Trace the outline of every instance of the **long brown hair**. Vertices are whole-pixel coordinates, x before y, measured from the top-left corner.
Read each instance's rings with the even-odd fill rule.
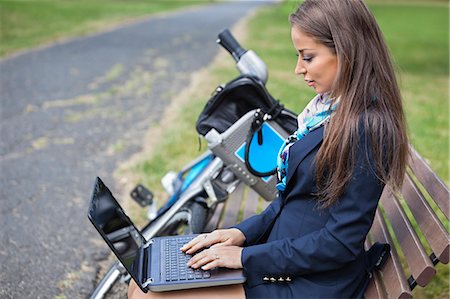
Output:
[[[326,127],[324,140],[316,157],[316,179],[319,189],[319,200],[323,208],[329,206],[338,200],[352,176],[356,154],[359,144],[361,134],[366,134],[369,149],[374,159],[370,163],[374,165],[376,173],[382,182],[397,190],[402,186],[408,155],[408,143],[404,113],[399,89],[390,55],[377,22],[364,3],[360,0],[305,0],[289,18],[291,25],[328,47],[337,55],[338,65],[337,75],[331,93],[332,98],[339,99],[339,106]],[[364,132],[360,132],[362,119]]]

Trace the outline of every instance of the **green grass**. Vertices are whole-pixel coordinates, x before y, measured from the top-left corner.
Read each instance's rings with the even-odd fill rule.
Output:
[[[371,2],[370,7],[377,19],[384,34],[396,64],[403,97],[411,141],[418,151],[430,162],[432,168],[449,184],[448,135],[449,122],[448,97],[449,48],[448,11],[448,5],[436,2],[427,7],[425,0],[421,4],[416,1],[412,5],[378,4]],[[296,8],[296,1],[287,1],[280,8],[267,10],[257,16],[250,25],[252,34],[246,44],[251,48],[255,49],[267,64],[270,71],[270,76],[268,87],[272,94],[282,100],[289,108],[299,112],[313,95],[312,91],[302,83],[301,78],[294,76],[294,69],[296,56],[290,41],[290,29],[286,16]],[[271,24],[267,27],[267,20],[271,20]]]
[[[142,16],[158,12],[172,10],[183,6],[200,4],[212,1],[204,0],[78,0],[74,1],[68,0],[0,0],[1,35],[0,40],[0,57],[18,50],[27,48],[70,36],[78,36],[98,30],[107,26],[133,17]]]
[[[198,134],[195,129],[195,123],[207,100],[219,83],[224,82],[236,74],[233,64],[232,58],[229,58],[229,66],[213,67],[201,83],[201,88],[196,88],[185,93],[184,97],[188,99],[187,103],[178,106],[170,113],[173,117],[169,120],[162,123],[156,130],[161,131],[163,136],[158,142],[152,156],[139,163],[133,167],[132,172],[139,174],[140,180],[144,185],[150,186],[158,199],[165,199],[160,184],[160,180],[165,173],[170,170],[174,170],[178,171],[193,159],[203,153],[207,149],[206,142],[199,139]]]

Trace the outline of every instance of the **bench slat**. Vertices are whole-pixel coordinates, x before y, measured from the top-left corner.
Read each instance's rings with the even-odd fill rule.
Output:
[[[386,299],[388,298],[385,292],[381,277],[380,278],[380,273],[377,271],[375,271],[372,278],[369,282],[369,284],[364,297],[366,299]]]
[[[383,197],[381,201],[384,209],[390,221],[399,243],[403,252],[412,275],[416,281],[421,286],[426,286],[431,280],[436,273],[434,266],[431,261],[422,244],[416,234],[396,197],[391,192],[386,190],[386,196]]]
[[[247,188],[247,192],[244,210],[243,213],[243,219],[246,219],[256,214],[259,200],[259,194],[254,191],[253,189],[249,188]]]
[[[382,269],[382,276],[385,286],[388,298],[412,298],[412,295],[401,265],[399,259],[397,252],[394,246],[391,245],[391,250],[389,254],[389,257]],[[384,220],[378,209],[377,209],[373,225],[370,232],[373,240],[382,243],[394,244],[390,236]]]
[[[402,193],[415,219],[422,231],[434,253],[440,262],[447,264],[449,261],[449,255],[450,237],[445,228],[409,175],[406,175],[404,183]]]
[[[409,164],[415,175],[423,185],[427,191],[448,219],[450,219],[449,189],[439,177],[434,173],[430,167],[425,161],[412,146],[410,146],[411,158]]]
[[[220,228],[227,228],[236,224],[237,222],[238,217],[243,197],[244,189],[245,184],[241,183],[236,187],[236,188],[234,192],[231,193],[227,201],[226,202],[226,212],[223,218],[223,220],[220,224]]]

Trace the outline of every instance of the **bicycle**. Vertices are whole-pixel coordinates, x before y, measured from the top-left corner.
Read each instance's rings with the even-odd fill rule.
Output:
[[[148,208],[148,222],[141,231],[146,240],[156,236],[179,234],[194,234],[202,232],[220,202],[224,202],[241,182],[250,186],[266,200],[272,200],[276,195],[273,161],[269,166],[260,163],[257,151],[267,152],[267,143],[271,147],[270,151],[276,151],[279,146],[262,140],[273,136],[282,142],[287,135],[296,129],[296,115],[285,108],[269,94],[265,87],[268,77],[267,67],[255,52],[242,48],[228,29],[218,35],[217,42],[229,52],[236,62],[240,76],[225,84],[218,86],[199,117],[196,126],[197,131],[207,140],[209,149],[197,158],[182,168],[178,173],[169,172],[162,179],[162,184],[169,196],[164,205],[155,212],[156,203],[151,192],[144,185],[137,185],[131,192],[130,196],[144,208]],[[117,261],[111,265],[109,269],[96,286],[90,298],[95,299],[103,298],[116,282],[128,282],[130,278],[124,267]],[[127,243],[121,244],[125,238],[119,235],[115,237],[117,247],[127,251]]]

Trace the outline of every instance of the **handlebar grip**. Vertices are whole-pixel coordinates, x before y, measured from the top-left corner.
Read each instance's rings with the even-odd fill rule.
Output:
[[[240,45],[227,28],[218,35],[217,43],[219,44],[223,47],[232,55],[236,62],[238,62],[243,54],[248,51],[243,48]]]

